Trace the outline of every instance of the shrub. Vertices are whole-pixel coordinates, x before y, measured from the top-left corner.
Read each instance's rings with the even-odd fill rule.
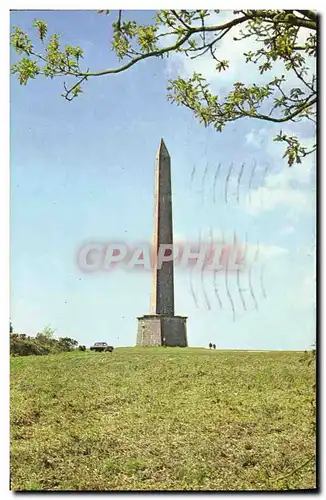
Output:
[[[68,352],[73,350],[77,347],[78,343],[76,340],[68,337],[62,337],[58,339],[53,337],[54,332],[51,328],[47,327],[41,332],[37,333],[36,337],[30,337],[25,334],[10,333],[10,354],[18,356],[39,355],[55,354],[61,352]]]

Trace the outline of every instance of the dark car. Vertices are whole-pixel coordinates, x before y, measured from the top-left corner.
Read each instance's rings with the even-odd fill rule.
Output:
[[[101,352],[105,351],[112,352],[114,348],[113,346],[109,346],[106,342],[97,342],[92,346],[90,348],[91,351]]]

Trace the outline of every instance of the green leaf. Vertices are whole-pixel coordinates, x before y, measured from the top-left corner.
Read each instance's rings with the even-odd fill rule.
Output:
[[[33,22],[33,26],[38,28],[38,35],[41,41],[45,41],[44,40],[47,34],[48,29],[47,28],[47,24],[44,22],[40,20],[34,20]]]

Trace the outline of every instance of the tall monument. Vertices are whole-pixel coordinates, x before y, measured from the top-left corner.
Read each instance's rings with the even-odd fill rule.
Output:
[[[150,314],[138,318],[137,345],[144,346],[165,345],[187,347],[187,336],[186,317],[174,315],[174,269],[173,260],[164,261],[164,255],[171,253],[170,247],[173,243],[172,193],[171,188],[171,158],[162,138],[156,155],[155,174],[155,203],[154,226],[154,256],[153,277],[150,310]],[[163,263],[158,257],[163,257]]]

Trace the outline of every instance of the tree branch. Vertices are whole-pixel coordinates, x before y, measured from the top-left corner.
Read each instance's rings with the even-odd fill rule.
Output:
[[[186,29],[190,30],[192,29],[191,26],[186,23],[178,14],[175,10],[171,10],[171,11],[173,14]]]
[[[253,118],[255,118],[272,122],[277,123],[283,123],[291,120],[301,113],[304,109],[309,108],[314,105],[317,101],[317,97],[312,100],[313,101],[308,102],[296,109],[293,113],[286,116],[282,118],[274,118],[267,115],[261,114],[255,113],[257,114],[247,112],[247,111],[242,108],[239,108],[244,115]]]
[[[317,21],[317,15],[314,11],[308,10],[298,10],[296,11],[300,13],[304,16],[307,17],[311,20],[313,21]]]

